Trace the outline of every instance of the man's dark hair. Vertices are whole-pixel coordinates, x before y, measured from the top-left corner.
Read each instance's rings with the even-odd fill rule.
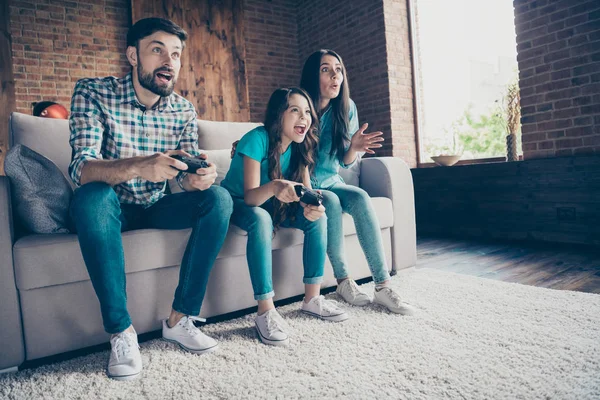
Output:
[[[179,26],[171,21],[166,19],[153,17],[154,18],[147,18],[137,21],[129,30],[127,36],[127,46],[134,46],[137,48],[140,40],[151,35],[156,32],[161,31],[175,35],[181,40],[183,46],[185,46],[185,41],[187,40],[188,36],[187,32]]]

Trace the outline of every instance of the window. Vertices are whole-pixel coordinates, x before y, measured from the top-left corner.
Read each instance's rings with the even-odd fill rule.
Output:
[[[430,156],[445,154],[462,154],[461,160],[505,157],[507,149],[506,140],[506,96],[510,87],[518,89],[518,77],[515,27],[512,1],[502,0],[412,0],[411,4],[416,74],[416,94],[419,125],[419,148],[421,164],[431,162]],[[516,134],[520,154],[520,128]]]

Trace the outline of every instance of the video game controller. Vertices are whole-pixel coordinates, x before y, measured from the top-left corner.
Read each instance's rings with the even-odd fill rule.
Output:
[[[302,185],[295,185],[295,190],[297,195],[300,199],[300,201],[308,205],[321,206],[323,198],[322,194],[314,190],[306,188]]]
[[[193,158],[184,156],[176,155],[172,155],[171,157],[182,162],[188,166],[188,169],[184,172],[196,173],[198,169],[207,168],[209,165],[205,160],[197,158]]]

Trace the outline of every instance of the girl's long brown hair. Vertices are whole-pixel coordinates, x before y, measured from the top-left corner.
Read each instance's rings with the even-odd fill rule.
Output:
[[[308,102],[312,119],[311,125],[307,130],[304,141],[300,143],[294,142],[290,143],[292,153],[289,167],[292,173],[288,180],[302,183],[304,170],[307,166],[311,173],[315,166],[314,152],[318,143],[317,133],[319,124],[315,109],[310,97],[303,89],[296,87],[290,88],[280,88],[274,91],[269,100],[265,115],[264,126],[268,133],[269,144],[268,153],[268,175],[271,180],[284,179],[281,169],[280,158],[282,154],[281,142],[284,112],[288,109],[290,97],[295,94],[303,96]],[[294,217],[299,203],[284,204],[280,202],[277,198],[273,198],[273,223],[276,230],[282,221],[289,217]]]
[[[321,60],[324,55],[330,55],[336,58],[340,62],[342,71],[343,81],[340,86],[340,92],[338,96],[330,101],[333,125],[332,134],[332,145],[330,151],[330,155],[336,155],[339,159],[343,158],[345,151],[345,147],[350,141],[349,131],[349,124],[350,92],[345,66],[341,57],[334,50],[322,49],[311,54],[307,59],[303,67],[300,86],[307,91],[317,108],[317,113],[320,117],[324,110],[320,110],[320,78]]]

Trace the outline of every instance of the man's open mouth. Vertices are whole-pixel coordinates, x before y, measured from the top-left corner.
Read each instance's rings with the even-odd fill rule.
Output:
[[[165,72],[160,72],[156,73],[156,75],[159,80],[165,83],[169,83],[173,78],[173,76],[171,73]]]

